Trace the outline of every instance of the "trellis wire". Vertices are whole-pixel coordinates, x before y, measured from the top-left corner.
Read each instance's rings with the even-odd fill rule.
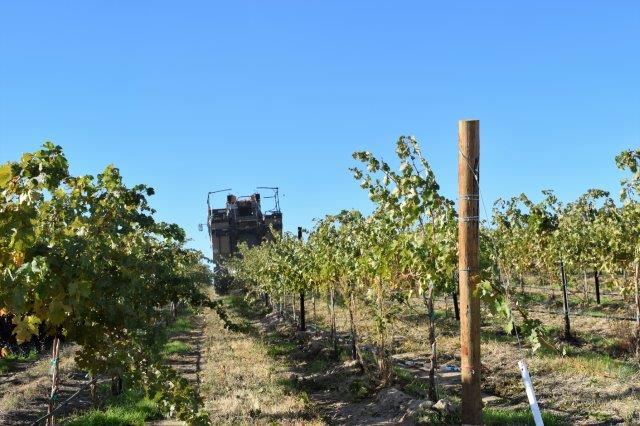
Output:
[[[36,426],[41,422],[48,419],[61,409],[61,408],[65,406],[79,395],[81,391],[85,390],[87,387],[93,384],[99,384],[104,383],[109,381],[111,379],[106,379],[98,381],[96,377],[80,387],[77,391],[64,401],[58,405],[56,407],[52,412],[44,415],[33,422],[30,426]]]

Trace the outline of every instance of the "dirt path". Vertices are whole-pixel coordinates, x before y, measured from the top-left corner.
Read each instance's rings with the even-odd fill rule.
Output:
[[[182,376],[187,379],[194,388],[198,390],[200,386],[201,354],[202,346],[204,335],[203,330],[204,316],[199,314],[188,317],[192,324],[192,329],[179,332],[170,337],[170,342],[179,342],[185,346],[187,350],[167,355],[167,364],[173,368]]]
[[[400,384],[379,390],[354,362],[344,357],[336,359],[320,333],[298,333],[291,324],[274,314],[268,314],[259,306],[246,304],[236,299],[229,310],[233,321],[240,325],[241,332],[226,331],[213,312],[206,320],[202,394],[205,399],[205,407],[210,413],[213,424],[350,424],[383,425],[416,424],[418,408],[425,400],[419,395],[409,395],[400,389]]]
[[[187,317],[192,326],[187,330],[180,331],[174,334],[169,338],[169,342],[178,343],[183,350],[167,355],[167,364],[177,371],[180,375],[189,381],[196,391],[200,392],[201,380],[202,350],[204,335],[203,329],[205,320],[204,314],[200,313]],[[164,419],[147,422],[147,425],[160,426],[182,426],[187,424],[181,421],[170,419]]]
[[[232,321],[240,326],[241,331],[230,331],[225,329],[223,323],[212,310],[205,313],[201,395],[213,424],[321,424],[307,398],[288,386],[285,379],[290,370],[287,361],[278,359],[275,355],[278,350],[269,346],[260,333],[259,319],[254,312],[248,312],[243,316],[231,311]]]

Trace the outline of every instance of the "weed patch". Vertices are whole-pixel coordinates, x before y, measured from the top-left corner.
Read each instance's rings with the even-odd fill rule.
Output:
[[[144,396],[144,393],[140,390],[129,390],[116,397],[112,397],[107,400],[106,408],[103,410],[92,410],[84,414],[70,418],[62,424],[69,426],[100,426],[133,425],[142,425],[147,421],[162,418],[162,414],[158,407],[156,402]]]
[[[1,374],[9,370],[12,364],[18,362],[28,362],[37,360],[38,354],[36,350],[32,348],[28,353],[24,354],[16,354],[10,353],[4,357],[0,359],[0,374]]]
[[[522,426],[535,425],[533,417],[530,411],[525,409],[519,410],[512,410],[496,408],[483,408],[483,423],[488,426],[493,425],[497,426],[502,425]],[[558,426],[568,424],[559,417],[550,413],[543,412],[542,415],[545,426]]]
[[[187,317],[180,317],[175,320],[168,328],[168,332],[173,334],[182,332],[186,332],[191,331],[194,327],[192,321]]]
[[[165,355],[178,354],[182,354],[187,353],[192,349],[189,345],[183,342],[179,341],[170,341],[165,344],[163,348],[163,354]]]

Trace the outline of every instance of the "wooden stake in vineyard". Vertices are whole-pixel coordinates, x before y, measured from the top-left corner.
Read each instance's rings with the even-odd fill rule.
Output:
[[[458,286],[455,284],[460,280],[455,279],[457,278],[457,275],[454,271],[453,276],[453,280],[455,288],[454,289],[451,294],[452,294],[453,304],[454,308],[454,312],[456,321],[460,321],[460,312],[458,298]]]
[[[562,286],[563,296],[563,304],[564,326],[564,336],[565,340],[571,339],[570,321],[569,314],[569,305],[568,300],[567,281],[566,274],[563,261],[560,261],[560,274]]]
[[[480,300],[474,293],[479,280],[479,159],[480,149],[478,120],[461,120],[458,124],[459,157],[458,162],[459,192],[459,228],[458,232],[459,256],[460,325],[461,347],[462,407],[462,425],[482,425],[480,342]]]
[[[306,331],[305,307],[305,294],[304,290],[301,290],[299,295],[300,297],[300,331]],[[298,227],[298,240],[302,240],[302,227]]]
[[[46,426],[52,426],[56,423],[53,415],[58,397],[59,388],[58,384],[59,380],[59,360],[60,340],[57,334],[53,341],[52,346],[51,369],[52,379],[52,383],[47,413],[48,415],[46,422]]]
[[[598,305],[601,303],[600,298],[600,294],[599,277],[598,270],[594,268],[595,293],[596,291],[596,301]]]
[[[635,352],[637,360],[640,360],[640,262],[636,261],[635,264],[635,286],[634,284],[635,292],[636,316],[636,328],[635,332],[636,340],[636,352]]]

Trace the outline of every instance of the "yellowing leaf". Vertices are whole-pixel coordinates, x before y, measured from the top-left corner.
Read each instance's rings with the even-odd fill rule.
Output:
[[[12,259],[15,265],[19,267],[22,266],[24,262],[25,256],[24,252],[17,251],[13,253]]]
[[[41,299],[37,298],[34,302],[34,306],[33,310],[37,317],[43,318],[46,317],[47,313],[47,308],[43,301]]]
[[[12,167],[10,163],[6,163],[1,166],[0,167],[0,187],[4,187],[10,180],[12,176]]]
[[[35,336],[38,332],[38,325],[42,322],[39,318],[35,316],[30,315],[22,318],[14,317],[12,321],[15,326],[16,326],[13,332],[15,334],[17,342],[20,344],[31,339],[34,334]]]

